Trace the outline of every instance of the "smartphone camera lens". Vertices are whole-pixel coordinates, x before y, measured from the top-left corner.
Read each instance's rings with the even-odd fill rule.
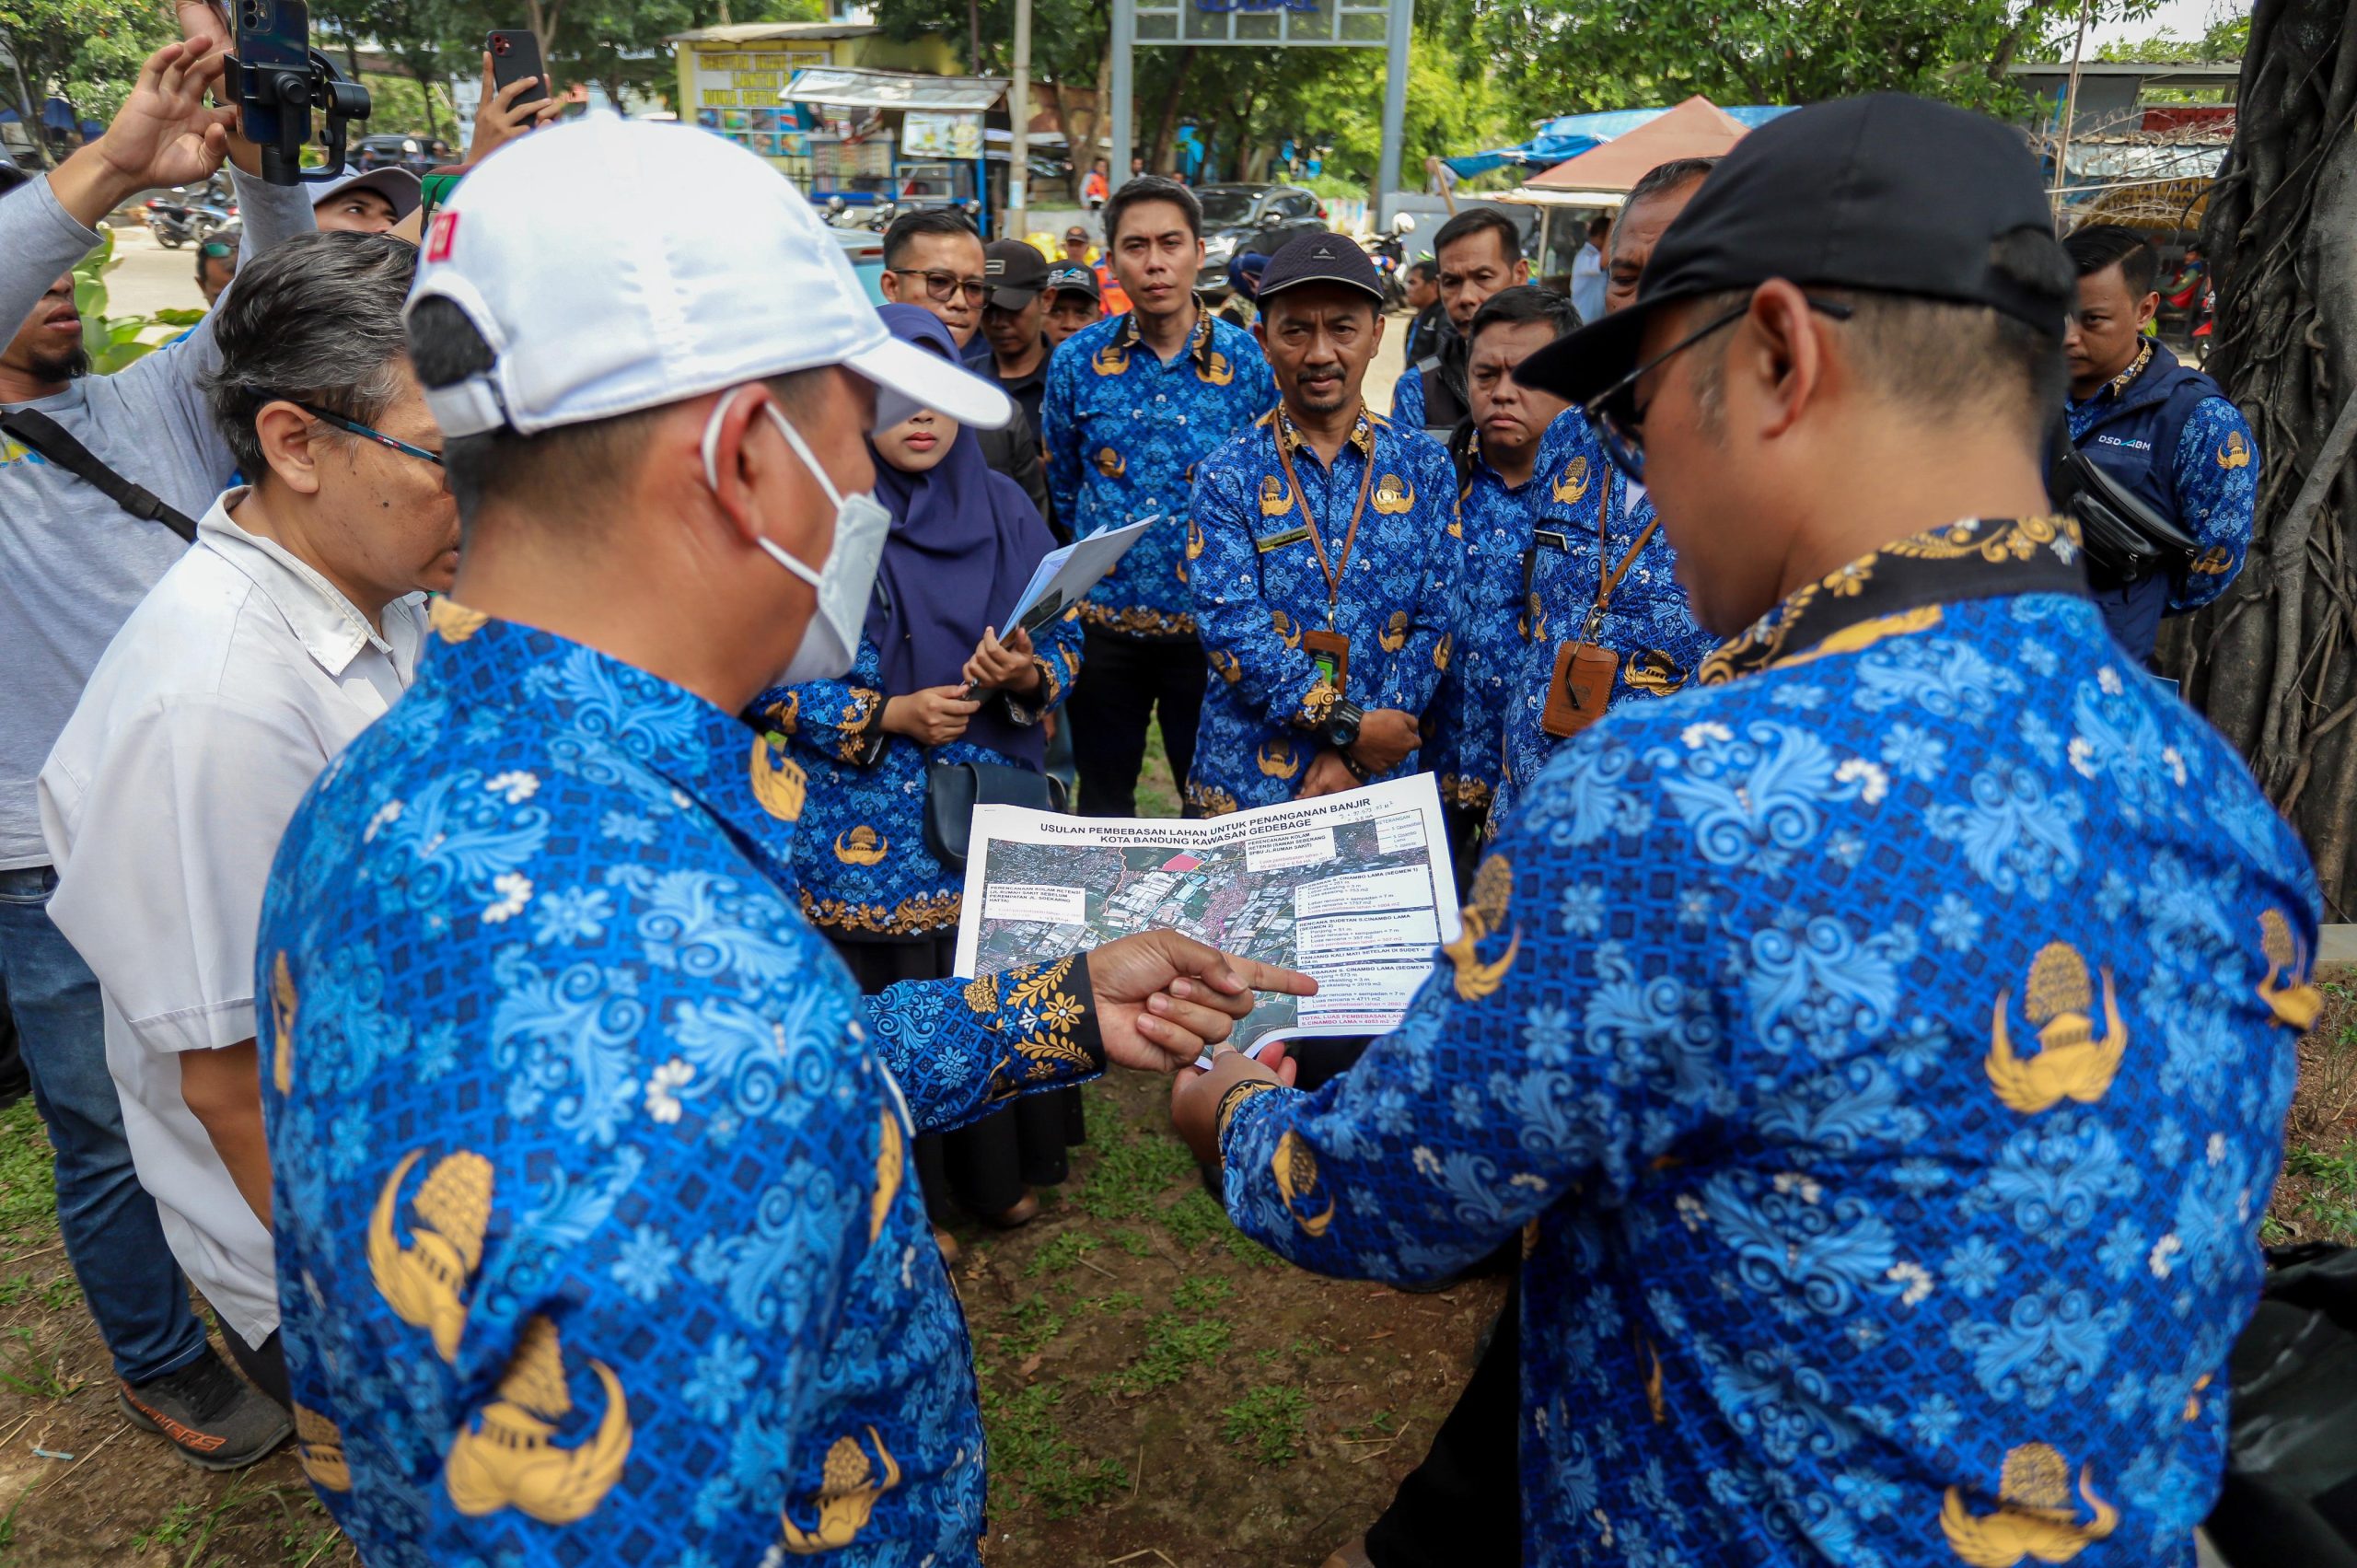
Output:
[[[505,56],[511,52],[511,41],[504,37],[494,36],[492,41],[492,52],[496,55]]]

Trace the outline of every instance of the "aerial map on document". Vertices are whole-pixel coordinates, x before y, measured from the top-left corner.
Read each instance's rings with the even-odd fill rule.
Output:
[[[1167,926],[1225,950],[1306,971],[1320,981],[1317,997],[1270,996],[1236,1031],[1236,1043],[1248,1050],[1291,1036],[1377,1034],[1395,1026],[1432,966],[1435,947],[1460,934],[1452,872],[1434,779],[1422,774],[1341,794],[1252,809],[1209,820],[1085,819],[997,806],[978,807],[973,819],[958,947],[958,973],[970,976],[1059,958],[1133,932]]]

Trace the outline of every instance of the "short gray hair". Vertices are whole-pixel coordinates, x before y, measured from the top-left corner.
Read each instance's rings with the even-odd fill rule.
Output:
[[[205,389],[215,420],[248,481],[260,480],[269,467],[254,424],[263,404],[279,398],[297,401],[364,424],[374,424],[400,388],[398,371],[406,355],[401,312],[416,270],[417,248],[391,236],[332,232],[302,235],[275,247],[238,273],[213,314],[212,326],[222,361],[205,378]],[[352,438],[330,426],[321,432],[331,438]]]

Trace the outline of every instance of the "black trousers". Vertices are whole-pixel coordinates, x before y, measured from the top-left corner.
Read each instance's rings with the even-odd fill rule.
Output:
[[[249,1346],[238,1330],[225,1322],[219,1323],[221,1338],[232,1359],[247,1379],[282,1407],[292,1409],[290,1385],[279,1330],[274,1329],[260,1348]]]
[[[1522,1562],[1519,1469],[1519,1239],[1478,1264],[1475,1272],[1504,1272],[1511,1282],[1500,1313],[1460,1399],[1434,1435],[1423,1462],[1402,1481],[1390,1505],[1365,1534],[1365,1551],[1376,1568],[1514,1568]],[[1297,1086],[1312,1090],[1352,1067],[1368,1042],[1361,1039],[1308,1040],[1288,1043],[1287,1050],[1299,1063]]]
[[[1191,763],[1207,670],[1201,645],[1196,639],[1148,640],[1090,630],[1086,631],[1083,668],[1064,710],[1072,727],[1074,757],[1079,783],[1078,813],[1096,817],[1131,817],[1136,815],[1136,784],[1144,760],[1148,725],[1157,706],[1164,747],[1177,784],[1183,790]]]
[[[1011,1106],[947,1133],[920,1133],[916,1140],[916,1161],[929,1217],[938,1225],[956,1218],[958,1203],[984,1216],[999,1214],[1020,1202],[1028,1187],[1060,1185],[1069,1175],[1068,1147],[1086,1141],[1081,1090],[1076,1086],[1027,1095]],[[831,940],[865,994],[872,995],[901,981],[946,978],[955,971],[955,935],[912,941]]]

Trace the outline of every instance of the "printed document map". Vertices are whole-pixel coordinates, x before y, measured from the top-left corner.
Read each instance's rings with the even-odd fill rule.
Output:
[[[959,935],[957,972],[963,977],[1053,959],[1134,932],[1167,926],[1226,951],[1308,972],[1320,982],[1316,997],[1268,996],[1237,1028],[1233,1041],[1245,1050],[1299,1035],[1376,1035],[1394,1028],[1433,966],[1435,947],[1459,937],[1460,921],[1437,790],[1429,773],[1339,794],[1260,807],[1207,820],[1088,819],[987,804],[974,809]]]

